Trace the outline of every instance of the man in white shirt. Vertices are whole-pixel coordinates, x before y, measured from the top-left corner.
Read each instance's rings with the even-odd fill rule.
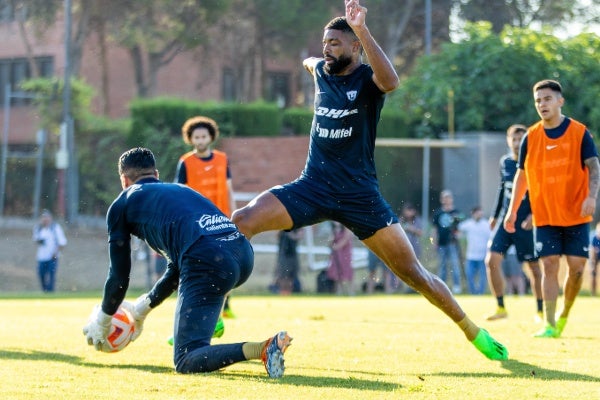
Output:
[[[34,226],[33,231],[33,239],[38,245],[37,253],[38,269],[38,274],[43,292],[53,292],[55,289],[55,279],[60,251],[68,243],[61,225],[53,221],[52,214],[47,210],[43,210],[40,216],[39,223]]]
[[[485,259],[488,241],[491,233],[489,223],[483,217],[483,212],[480,206],[475,206],[471,212],[471,218],[461,222],[458,226],[458,230],[466,237],[467,246],[466,251],[466,266],[465,270],[467,279],[468,288],[470,293],[479,295],[484,293],[487,285]]]

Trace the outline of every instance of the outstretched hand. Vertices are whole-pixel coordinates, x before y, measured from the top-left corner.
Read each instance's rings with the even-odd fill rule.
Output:
[[[83,329],[83,333],[86,337],[88,345],[93,345],[97,351],[107,351],[105,346],[107,346],[107,339],[111,326],[112,316],[104,313],[98,304],[93,310],[86,325]]]
[[[345,0],[346,19],[348,23],[351,27],[359,27],[364,25],[365,23],[367,8],[360,5],[358,0]]]

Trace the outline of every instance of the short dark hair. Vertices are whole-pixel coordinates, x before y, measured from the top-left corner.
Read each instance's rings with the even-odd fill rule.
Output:
[[[219,134],[219,129],[217,123],[212,119],[208,117],[202,116],[197,116],[188,119],[182,127],[182,135],[183,139],[186,144],[191,144],[190,139],[193,131],[198,128],[206,128],[211,136],[213,142],[218,138]]]
[[[124,174],[134,182],[141,176],[152,174],[156,171],[156,163],[155,158],[151,150],[146,148],[138,147],[126,151],[120,156],[118,166],[119,174]]]
[[[544,89],[549,89],[555,92],[562,94],[562,87],[561,85],[558,81],[547,79],[537,82],[533,87],[533,91],[534,93],[539,90]]]
[[[521,132],[526,133],[527,131],[527,127],[521,124],[512,124],[507,130],[507,135],[513,134],[514,133]]]
[[[331,20],[325,25],[324,30],[338,30],[347,33],[351,34],[357,41],[358,38],[348,23],[345,17],[336,17]]]

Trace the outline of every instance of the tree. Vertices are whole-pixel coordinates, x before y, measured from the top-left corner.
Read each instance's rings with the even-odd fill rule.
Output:
[[[230,0],[125,0],[118,2],[121,14],[109,22],[111,36],[121,46],[127,49],[132,59],[138,96],[145,97],[154,95],[156,90],[157,75],[160,69],[169,64],[179,53],[199,46],[207,41],[209,37],[209,28],[214,22],[229,6]]]
[[[572,0],[550,0],[542,1],[520,0],[490,1],[484,0],[458,0],[458,4],[460,16],[467,21],[475,22],[478,21],[488,21],[492,23],[492,28],[494,32],[499,33],[507,25],[524,28],[535,22],[545,25],[556,26],[572,21],[577,15],[584,20],[582,9],[583,5],[581,1],[577,2]],[[600,4],[599,0],[589,0],[590,3]]]
[[[322,28],[332,14],[332,6],[326,2],[315,0],[291,0],[284,2],[276,0],[256,0],[250,1],[234,0],[230,11],[219,19],[218,31],[223,33],[224,42],[211,44],[220,46],[228,53],[229,67],[236,72],[236,91],[238,95],[238,101],[253,101],[265,97],[267,61],[286,56],[297,57],[299,66],[301,54],[314,43],[318,45],[322,36]]]
[[[412,122],[414,136],[437,136],[449,130],[448,111],[449,94],[453,93],[456,131],[503,131],[513,123],[531,124],[538,119],[532,102],[531,87],[537,81],[547,78],[559,79],[565,88],[566,105],[564,111],[586,122],[592,131],[600,130],[600,113],[594,109],[594,97],[600,89],[600,78],[596,72],[600,57],[596,50],[600,44],[600,38],[592,34],[582,35],[563,41],[551,35],[526,29],[506,27],[499,36],[494,34],[490,23],[480,23],[467,26],[465,40],[458,43],[447,43],[438,54],[420,59],[414,71],[391,98],[388,106],[405,113]]]
[[[410,0],[399,3],[392,0],[373,0],[368,3],[368,24],[370,29],[379,42],[385,52],[400,72],[408,73],[414,64],[415,59],[424,53],[425,47],[425,9],[423,0]],[[449,40],[449,35],[451,0],[432,0],[431,31],[433,49],[439,49],[440,45]]]

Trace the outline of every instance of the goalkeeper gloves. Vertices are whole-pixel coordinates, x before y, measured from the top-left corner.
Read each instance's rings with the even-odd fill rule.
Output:
[[[147,294],[142,294],[133,304],[124,300],[120,306],[130,312],[135,321],[135,329],[133,334],[130,341],[135,341],[140,335],[143,329],[143,324],[146,317],[152,309],[150,306],[151,301]]]
[[[83,333],[86,337],[88,345],[93,345],[97,351],[103,351],[104,344],[107,342],[107,337],[111,327],[112,316],[107,314],[102,311],[101,306],[97,305],[92,312],[87,325],[83,329]]]

